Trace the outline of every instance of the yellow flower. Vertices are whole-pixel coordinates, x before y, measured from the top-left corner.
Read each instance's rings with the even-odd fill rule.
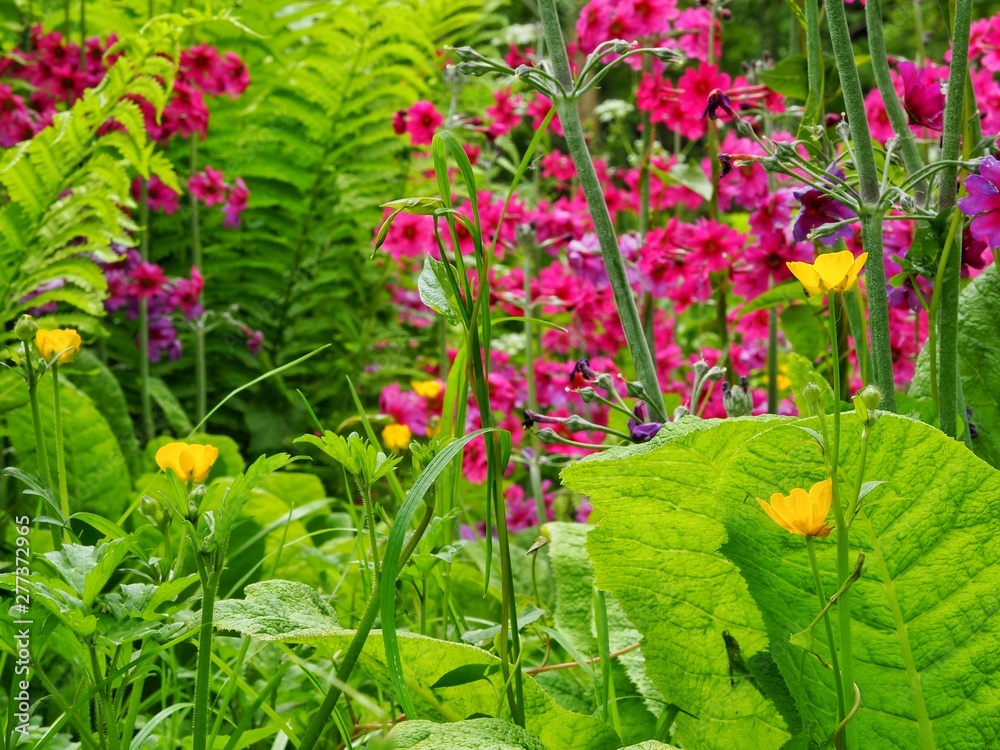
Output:
[[[411,384],[413,391],[426,400],[432,401],[438,397],[444,389],[443,385],[440,381],[434,380],[425,380],[423,381],[412,381]]]
[[[863,253],[855,259],[850,250],[838,252],[819,255],[813,264],[797,261],[787,262],[786,265],[791,272],[801,283],[808,295],[819,295],[831,292],[841,292],[850,290],[855,284],[859,273],[867,260],[867,253]]]
[[[43,359],[48,360],[59,353],[59,363],[67,363],[75,357],[79,350],[82,343],[79,333],[73,329],[57,329],[49,330],[39,329],[36,334],[36,345],[40,355]]]
[[[382,440],[384,447],[393,452],[400,452],[406,449],[410,444],[412,437],[412,432],[408,426],[401,424],[390,424],[385,427],[382,432]]]
[[[832,502],[832,481],[828,479],[813,485],[808,494],[804,489],[794,488],[788,496],[775,492],[771,497],[769,504],[757,497],[758,503],[777,524],[792,533],[805,536],[826,537],[832,529],[825,524]]]
[[[156,461],[161,470],[171,469],[178,477],[182,481],[192,480],[198,483],[204,482],[219,454],[218,448],[211,445],[190,444],[181,442],[173,442],[165,445],[156,452]]]

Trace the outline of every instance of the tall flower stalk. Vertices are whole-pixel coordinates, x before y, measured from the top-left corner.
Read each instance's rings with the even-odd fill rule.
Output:
[[[574,165],[589,208],[626,340],[633,360],[638,380],[645,391],[645,401],[658,419],[666,419],[666,410],[652,355],[646,339],[637,306],[627,276],[616,233],[585,137],[579,112],[579,96],[581,92],[574,82],[555,0],[540,0],[538,5],[543,31],[550,56],[554,77],[562,91],[555,92],[554,105],[562,125],[568,150]]]
[[[844,0],[831,0],[826,5],[830,34],[851,134],[855,166],[858,174],[860,199],[858,214],[861,221],[862,243],[869,258],[867,285],[874,379],[883,396],[885,409],[895,411],[896,407],[883,248],[883,209],[880,205],[881,193],[880,182],[862,90],[847,20]]]

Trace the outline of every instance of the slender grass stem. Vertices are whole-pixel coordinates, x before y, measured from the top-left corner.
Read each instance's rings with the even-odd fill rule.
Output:
[[[214,605],[222,569],[209,571],[205,562],[200,560],[199,565],[202,571],[203,592],[195,690],[192,744],[193,750],[207,750],[208,718],[210,707],[210,690],[212,655]]]
[[[832,503],[836,521],[838,585],[843,585],[850,575],[850,555],[849,537],[850,519],[845,517],[839,490],[839,455],[841,424],[841,408],[840,404],[841,378],[839,363],[839,338],[837,317],[840,307],[837,293],[831,292],[828,297],[829,326],[833,364],[834,409],[832,416],[832,438],[828,446],[829,464],[833,498]],[[848,587],[842,593],[838,602],[838,613],[842,685],[849,686],[854,684],[853,671],[853,647],[851,633],[851,594]],[[855,724],[849,723],[845,727],[846,732],[845,743],[840,750],[859,750]],[[833,0],[835,5],[840,0]]]
[[[59,374],[59,365],[57,359],[52,368],[54,417],[54,432],[60,509],[64,518],[69,518],[70,513],[68,491],[68,482],[65,457],[63,427],[62,423]]]
[[[842,675],[839,662],[838,648],[828,611],[825,611],[822,616],[825,628],[830,654],[831,667],[834,675],[835,687],[837,697],[839,721],[843,721],[846,716],[847,710]],[[821,608],[828,609],[828,604],[818,566],[813,536],[806,536],[806,543],[815,587]]]
[[[140,341],[139,354],[141,422],[144,441],[149,442],[154,436],[155,429],[152,414],[152,401],[149,387],[150,369],[149,348],[150,344],[149,325],[149,310],[148,299],[142,297],[139,301],[139,331]],[[149,224],[150,218],[148,192],[148,180],[142,179],[141,184],[140,207],[140,223],[142,230],[140,245],[140,254],[144,262],[149,260],[150,231]]]

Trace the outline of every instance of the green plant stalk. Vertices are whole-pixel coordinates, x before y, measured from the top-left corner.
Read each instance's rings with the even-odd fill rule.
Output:
[[[855,166],[857,170],[862,204],[859,216],[862,226],[862,243],[867,254],[867,285],[869,300],[869,312],[875,382],[883,394],[883,403],[886,410],[895,412],[896,407],[884,266],[882,228],[883,215],[878,207],[880,199],[880,180],[875,159],[860,80],[855,59],[843,0],[830,0],[826,5],[830,35],[853,141]]]
[[[377,590],[377,583],[380,577],[380,565],[374,508],[374,504],[370,487],[364,484],[361,489],[366,515],[366,521],[368,526],[372,558],[374,567],[373,584],[372,589]]]
[[[98,694],[102,744],[106,744],[110,750],[118,750],[119,746],[117,731],[117,720],[112,703],[108,694],[109,686],[105,684],[98,660],[96,646],[92,641],[88,641],[88,647],[95,686],[99,686]]]
[[[601,708],[602,718],[614,728],[621,735],[621,725],[616,701],[612,673],[612,663],[610,641],[610,636],[605,593],[595,587],[594,592],[594,617],[601,668]]]
[[[807,98],[803,115],[804,120],[808,119],[807,125],[819,125],[823,115],[824,89],[824,64],[820,28],[820,14],[818,0],[805,0],[804,5],[807,64],[807,81],[808,85]],[[794,31],[796,25],[791,23]]]
[[[832,436],[829,446],[829,463],[832,488],[832,504],[836,518],[838,586],[842,586],[850,575],[849,546],[849,535],[850,519],[846,518],[840,500],[838,472],[839,468],[839,450],[841,419],[840,395],[841,391],[841,376],[839,364],[839,339],[837,317],[840,306],[837,293],[831,292],[828,296],[829,328],[833,363],[833,380],[834,402]],[[842,691],[846,692],[854,686],[853,671],[853,648],[851,632],[851,597],[849,587],[843,591],[838,602],[838,614],[842,684]],[[840,750],[858,750],[856,725],[849,722],[846,727],[845,745]],[[834,5],[842,0],[834,0]]]
[[[155,429],[152,414],[152,401],[149,387],[150,371],[149,348],[149,314],[148,302],[147,298],[140,298],[139,304],[140,361],[139,366],[140,371],[141,413],[141,421],[144,441],[148,442],[153,439]],[[141,183],[140,210],[140,223],[142,227],[142,232],[140,244],[140,253],[143,260],[148,261],[150,244],[148,190],[148,180],[143,179]]]
[[[868,345],[867,330],[864,319],[864,303],[859,289],[856,287],[845,294],[845,304],[850,333],[853,341],[863,385],[868,386],[871,381],[871,353]]]
[[[904,165],[909,176],[917,173],[924,165],[914,136],[909,127],[907,116],[900,102],[891,78],[883,32],[883,21],[881,0],[870,0],[866,5],[866,20],[871,64],[878,88],[882,98],[887,115],[895,133]],[[917,203],[923,203],[926,186],[922,181],[914,186]]]
[[[834,677],[838,708],[838,719],[842,722],[846,716],[847,710],[842,676],[840,668],[836,642],[828,610],[823,615],[823,620],[826,632],[830,655],[831,665]],[[807,535],[806,543],[815,587],[821,609],[826,608],[828,603],[824,590],[819,572],[813,537]]]
[[[81,71],[87,70],[86,59],[86,35],[87,31],[86,16],[86,0],[80,0],[80,24],[79,35],[80,57],[80,67]]]
[[[321,706],[314,714],[297,750],[312,750],[325,727],[362,652],[364,645],[379,614],[381,599],[381,578],[374,586],[353,638],[338,668],[334,681]],[[434,507],[427,505],[415,531],[410,537],[400,556],[397,570],[401,570],[414,552],[433,518]]]
[[[768,380],[767,393],[768,413],[776,414],[778,410],[778,308],[776,304],[769,312],[767,362],[767,374]]]
[[[57,475],[60,509],[64,517],[68,519],[70,514],[68,491],[68,482],[65,457],[63,429],[62,425],[59,374],[59,364],[57,359],[52,366],[54,409],[54,433],[57,467]]]
[[[206,362],[204,318],[204,312],[195,325],[195,364],[196,386],[196,413],[199,424],[206,420],[207,403]],[[203,272],[202,250],[200,235],[200,222],[198,201],[194,194],[190,192],[191,224],[192,258],[193,265]],[[198,154],[197,134],[192,134],[190,145],[190,172],[193,176],[197,172]],[[197,302],[201,303],[201,293]]]
[[[531,322],[534,315],[534,306],[531,296],[531,281],[533,274],[535,243],[531,243],[525,250],[524,272],[525,320],[524,326],[525,348],[525,358],[528,408],[538,412],[537,392],[535,378],[535,340],[534,327]],[[541,482],[541,474],[538,462],[540,444],[535,433],[529,431],[531,454],[528,459],[529,478],[536,509],[537,526],[542,527],[547,521],[547,516]]]
[[[942,414],[939,377],[938,337],[939,333],[939,311],[942,299],[942,294],[938,293],[945,285],[945,277],[952,259],[952,250],[958,227],[961,222],[961,213],[957,211],[953,214],[945,242],[938,263],[938,267],[932,291],[932,295],[928,313],[928,338],[927,343],[929,358],[931,393],[935,409],[938,415],[939,428],[942,424]]]
[[[940,429],[950,437],[957,437],[959,363],[958,358],[958,329],[961,252],[949,255],[940,286],[935,286],[934,294],[941,297],[939,319],[930,321],[931,325],[940,325],[939,380],[940,409],[939,414]],[[952,58],[944,115],[944,129],[941,156],[942,160],[956,161],[958,157],[964,125],[964,114],[972,4],[972,0],[955,0],[952,42]],[[943,211],[954,209],[957,197],[957,165],[950,164],[940,172],[938,210]]]
[[[35,437],[35,444],[39,467],[42,476],[50,487],[54,487],[48,458],[46,445],[37,396],[38,377],[32,361],[31,342],[24,342],[25,358],[25,368],[29,401]]]
[[[209,571],[206,561],[199,561],[199,566],[202,570],[203,593],[194,702],[194,709],[192,745],[193,750],[207,750],[208,718],[210,707],[211,653],[214,633],[213,628],[214,606],[222,570],[220,565],[216,570]]]
[[[648,346],[634,297],[628,281],[624,262],[607,205],[585,138],[576,97],[572,93],[574,85],[555,0],[539,0],[538,6],[545,39],[550,52],[554,75],[566,93],[556,96],[554,104],[562,125],[568,150],[575,167],[590,210],[619,315],[638,378],[646,393],[647,405],[656,418],[663,420],[668,418],[653,359]]]

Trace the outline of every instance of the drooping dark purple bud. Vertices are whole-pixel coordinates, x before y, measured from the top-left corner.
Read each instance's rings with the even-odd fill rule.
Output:
[[[721,109],[734,120],[739,118],[732,106],[730,98],[723,90],[717,88],[711,91],[708,98],[705,110],[701,118],[715,119],[718,115],[718,110]]]
[[[570,381],[570,389],[576,389],[584,386],[586,382],[594,381],[599,376],[590,366],[589,359],[585,358],[580,358],[574,365],[569,377]]]
[[[725,177],[733,170],[733,165],[729,154],[719,153],[717,157],[722,166],[720,175],[720,179]]]
[[[644,402],[638,401],[633,410],[634,417],[628,421],[629,434],[632,440],[641,443],[649,442],[659,431],[664,424],[660,422],[646,422],[646,407]]]

